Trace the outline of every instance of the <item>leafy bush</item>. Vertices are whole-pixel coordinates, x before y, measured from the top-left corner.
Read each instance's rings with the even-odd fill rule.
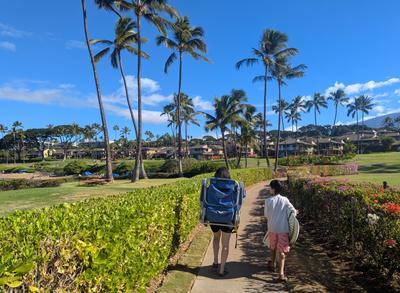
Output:
[[[115,173],[121,175],[125,175],[129,174],[132,170],[133,168],[133,164],[129,164],[126,162],[121,162],[115,167],[114,172]]]
[[[83,161],[79,160],[73,160],[65,165],[63,169],[66,175],[77,175],[82,173],[86,171],[90,171],[90,166]]]
[[[20,172],[29,173],[33,173],[34,171],[34,169],[30,167],[26,166],[15,166],[13,167],[7,167],[3,169],[3,172],[6,173],[22,173]]]
[[[170,160],[166,160],[162,166],[160,168],[160,172],[166,173],[175,174],[179,173],[179,161],[175,159],[168,159]],[[185,172],[189,170],[192,166],[192,165],[196,163],[198,161],[195,159],[189,158],[185,158],[182,163],[183,171]]]
[[[197,161],[192,165],[190,169],[185,172],[185,176],[191,177],[199,174],[210,173],[214,172],[219,168],[225,166],[225,163],[221,161],[216,162],[210,161]]]
[[[318,178],[313,180],[305,179],[290,181],[288,193],[294,205],[300,209],[300,215],[318,223],[318,227],[326,238],[330,239],[337,245],[341,246],[344,252],[352,248],[352,216],[354,220],[355,256],[362,262],[383,269],[390,279],[397,271],[398,275],[400,268],[400,190],[383,190],[380,186],[369,184],[357,184],[344,182],[332,181],[325,178]]]
[[[355,163],[347,163],[349,164],[333,165],[319,165],[309,166],[311,174],[315,175],[324,176],[331,176],[350,175],[354,175],[358,173],[358,165]]]
[[[19,189],[36,188],[53,187],[57,187],[61,185],[61,184],[75,179],[71,178],[64,178],[62,179],[52,179],[40,180],[16,179],[6,180],[0,181],[0,191],[15,190]]]
[[[167,267],[169,258],[189,235],[193,228],[198,224],[199,208],[199,192],[202,178],[209,175],[205,174],[188,180],[162,186],[136,190],[127,194],[98,199],[91,199],[81,202],[34,210],[16,212],[6,217],[0,218],[0,289],[7,290],[13,287],[20,291],[33,291],[39,288],[45,292],[58,290],[67,292],[114,291],[144,292],[150,280]],[[272,173],[266,169],[232,170],[232,176],[248,185],[270,178]]]
[[[346,159],[344,157],[334,156],[287,156],[289,157],[281,158],[279,160],[279,164],[285,166],[299,166],[303,165],[312,164],[316,165],[319,164],[336,164],[340,162],[344,159]]]

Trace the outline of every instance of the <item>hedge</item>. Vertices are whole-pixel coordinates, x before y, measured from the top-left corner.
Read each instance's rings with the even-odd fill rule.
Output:
[[[98,199],[91,199],[76,203],[66,203],[58,206],[28,211],[18,211],[8,216],[0,218],[0,289],[7,291],[15,287],[20,291],[68,291],[92,292],[125,291],[144,292],[150,280],[167,267],[169,257],[174,254],[180,243],[186,240],[194,227],[198,224],[199,210],[198,198],[201,181],[207,174],[189,180],[157,187],[136,190],[126,194]],[[232,175],[235,179],[242,180],[247,186],[271,177],[271,170],[263,169],[232,170]]]
[[[1,180],[0,183],[0,191],[4,191],[21,189],[36,188],[53,187],[57,187],[61,185],[63,183],[75,180],[72,176],[68,178],[48,179],[34,179],[36,180],[22,179],[24,178],[19,179]]]
[[[351,251],[359,263],[380,268],[391,278],[400,271],[400,191],[393,189],[382,190],[381,186],[366,183],[360,184],[328,180],[327,178],[318,178],[316,179],[299,179],[290,182],[288,194],[296,207],[300,210],[300,215],[316,223],[321,233],[345,251]],[[352,240],[352,234],[354,238],[354,247]]]

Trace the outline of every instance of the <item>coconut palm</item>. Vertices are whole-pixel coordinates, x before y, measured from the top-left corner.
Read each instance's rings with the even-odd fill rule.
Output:
[[[188,157],[189,152],[188,147],[188,129],[190,124],[197,125],[195,126],[200,126],[199,121],[198,123],[197,116],[200,114],[194,110],[194,106],[192,98],[183,93],[181,93],[180,98],[180,100],[182,108],[182,112],[181,117],[185,127],[185,139],[186,143],[185,145],[186,149],[185,152]]]
[[[105,177],[107,181],[113,181],[112,168],[112,156],[111,151],[108,131],[104,108],[100,89],[100,85],[96,68],[96,65],[92,49],[88,32],[87,16],[86,5],[86,0],[81,0],[83,19],[85,37],[88,50],[93,72],[95,82],[97,97],[99,105],[100,113],[102,122],[102,126],[104,135],[103,136],[105,145],[106,161],[106,172]]]
[[[137,32],[137,93],[138,105],[137,103],[138,111],[137,136],[136,158],[132,181],[138,181],[140,177],[140,173],[145,174],[143,166],[141,163],[142,143],[142,97],[141,74],[141,63],[143,55],[142,52],[142,20],[144,19],[159,30],[160,32],[165,33],[166,31],[166,25],[168,21],[160,16],[159,13],[165,12],[172,16],[178,17],[177,11],[174,8],[167,4],[167,0],[117,0],[116,2],[120,9],[131,11],[136,18]]]
[[[364,117],[366,113],[368,115],[370,110],[372,110],[375,105],[373,102],[373,98],[365,95],[362,95],[358,98],[360,98],[360,108],[362,123],[362,128],[364,129],[365,124],[364,123]],[[361,153],[363,153],[363,146],[361,143]]]
[[[164,72],[167,73],[169,68],[178,57],[179,59],[178,91],[177,96],[177,105],[176,109],[178,117],[181,117],[181,97],[182,77],[183,57],[184,53],[188,54],[195,59],[202,59],[208,62],[208,59],[201,54],[207,52],[207,46],[203,40],[204,32],[201,27],[195,27],[191,26],[188,17],[182,17],[184,18],[179,17],[171,27],[173,37],[169,38],[163,35],[157,37],[157,44],[159,45],[164,44],[165,46],[173,51],[166,61],[164,68]],[[182,160],[182,130],[181,121],[179,118],[178,123],[178,148],[179,170],[179,175],[183,177]]]
[[[2,139],[4,136],[6,132],[7,134],[8,128],[2,124],[0,124],[0,132],[2,135]]]
[[[121,135],[121,137],[125,138],[127,141],[129,134],[130,136],[130,132],[131,132],[129,128],[126,126],[122,128],[120,133]]]
[[[18,121],[16,121],[12,124],[10,132],[12,134],[13,138],[13,142],[14,154],[13,156],[14,164],[16,164],[17,145],[17,135],[21,133],[23,125],[22,122]],[[18,159],[20,160],[20,156]]]
[[[335,111],[334,122],[333,126],[336,126],[337,117],[338,107],[341,106],[346,105],[344,104],[348,103],[349,99],[346,95],[344,91],[341,89],[339,89],[335,91],[330,93],[328,97],[328,100],[332,100],[335,106]]]
[[[312,99],[306,102],[306,107],[308,112],[310,112],[312,109],[314,112],[314,124],[317,131],[317,113],[320,114],[321,108],[326,108],[328,107],[327,102],[325,97],[319,93],[315,93]],[[319,135],[318,133],[317,140],[317,150],[318,154],[320,153],[319,148]]]
[[[286,111],[288,108],[289,104],[284,100],[283,99],[281,100],[278,99],[276,102],[276,104],[272,106],[272,110],[279,116],[280,109],[282,109],[282,111]],[[285,129],[283,115],[281,117],[282,129]]]
[[[285,118],[287,119],[288,123],[291,123],[292,131],[293,133],[294,131],[294,126],[297,125],[298,121],[301,121],[301,114],[297,111],[296,107],[292,104],[291,104],[287,107],[287,111],[285,111]]]
[[[221,132],[222,145],[223,149],[225,163],[227,168],[229,169],[229,165],[227,156],[226,145],[226,134],[229,130],[228,126],[231,122],[233,117],[242,111],[242,109],[238,108],[236,102],[230,95],[225,95],[220,98],[214,98],[213,105],[215,109],[215,114],[213,115],[203,112],[201,113],[207,118],[205,128],[206,131],[213,131],[219,129]]]
[[[394,119],[392,117],[388,116],[389,117],[385,117],[383,123],[384,127],[388,128],[390,129],[394,127]]]
[[[263,154],[266,158],[268,166],[270,166],[267,149],[266,137],[267,119],[267,86],[268,76],[277,59],[286,57],[297,54],[298,50],[294,48],[287,48],[288,35],[275,30],[268,29],[263,32],[258,48],[253,48],[252,50],[255,57],[247,58],[241,60],[236,63],[236,68],[240,69],[243,65],[252,66],[259,63],[263,64],[264,71],[263,75],[255,77],[252,81],[264,81],[264,93],[263,124]]]
[[[117,135],[120,129],[118,125],[114,125],[113,128],[113,129],[115,136],[115,140],[117,140]]]
[[[119,18],[122,18],[122,16],[118,10],[117,4],[118,6],[118,1],[112,0],[94,0],[95,3],[98,8],[106,10],[111,11],[116,14]]]
[[[348,104],[347,105],[348,113],[347,111],[347,116],[350,116],[350,114],[352,118],[356,117],[357,125],[357,138],[358,136],[357,148],[358,154],[360,151],[360,143],[359,124],[359,112],[361,108],[362,104],[361,106],[362,101],[361,101],[360,97],[356,98],[355,98],[353,102]]]
[[[304,71],[307,67],[303,64],[298,65],[293,67],[288,63],[287,56],[280,56],[275,62],[272,68],[271,73],[273,78],[277,81],[278,85],[279,103],[278,101],[279,108],[278,123],[278,133],[277,138],[275,159],[275,164],[274,168],[276,172],[278,166],[279,150],[280,137],[281,127],[281,121],[282,113],[284,109],[281,107],[282,101],[282,96],[281,91],[282,85],[286,85],[285,79],[286,80],[295,78],[299,78],[304,76]]]
[[[255,113],[257,109],[251,105],[245,105],[243,108],[243,118],[239,121],[240,129],[240,138],[239,138],[241,146],[244,146],[245,150],[245,168],[249,167],[248,166],[248,147],[254,144],[256,140],[256,124],[259,118]],[[240,160],[238,160],[238,167],[240,164]]]
[[[167,117],[167,122],[168,122],[167,126],[171,128],[172,138],[173,138],[174,158],[176,154],[176,135],[177,121],[177,117],[175,109],[176,105],[175,100],[176,100],[176,96],[174,96],[174,102],[172,103],[170,103],[164,106],[163,111],[160,115],[161,116],[166,115]]]
[[[98,39],[92,40],[92,44],[106,45],[106,47],[96,54],[94,58],[97,63],[111,51],[110,58],[111,63],[112,67],[116,69],[120,68],[120,72],[123,82],[125,91],[125,95],[136,137],[137,135],[137,128],[130,97],[129,98],[129,94],[128,87],[121,57],[121,52],[126,51],[133,54],[137,55],[137,49],[131,45],[137,43],[137,35],[135,31],[136,25],[130,18],[126,17],[121,17],[117,22],[115,28],[115,39],[111,41],[111,40]],[[148,58],[148,55],[142,51],[143,57]]]
[[[296,115],[295,115],[291,118],[295,118],[294,121],[293,121],[296,127],[296,132],[298,129],[298,121],[301,121],[301,115],[300,113],[305,111],[305,102],[303,97],[301,96],[296,96],[292,101],[291,105],[290,103],[290,108],[293,108],[293,112],[298,114]]]

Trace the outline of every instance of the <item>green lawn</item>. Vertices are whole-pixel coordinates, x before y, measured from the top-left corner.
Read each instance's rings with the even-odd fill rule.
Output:
[[[400,186],[400,152],[389,152],[385,153],[375,153],[369,154],[357,155],[353,161],[359,164],[359,174],[350,176],[339,176],[335,178],[341,179],[345,178],[357,182],[370,182],[380,184],[384,181],[388,182],[389,186],[397,185]]]
[[[40,188],[25,189],[0,192],[0,215],[4,215],[18,209],[28,209],[58,204],[66,202],[76,201],[91,197],[98,197],[128,192],[136,188],[142,188],[170,183],[179,180],[186,180],[184,179],[150,179],[146,180],[142,180],[136,183],[132,183],[128,180],[117,180],[111,184],[90,187],[81,185],[77,182],[71,182],[62,184],[60,187]]]

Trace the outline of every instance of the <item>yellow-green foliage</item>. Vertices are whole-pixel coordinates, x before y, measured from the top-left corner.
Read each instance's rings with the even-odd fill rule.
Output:
[[[98,199],[85,200],[81,202],[28,211],[19,211],[6,217],[0,218],[0,289],[7,291],[11,288],[34,291],[41,289],[51,292],[57,289],[64,291],[96,292],[103,291],[132,291],[143,292],[151,279],[168,266],[168,259],[188,236],[198,222],[199,212],[199,193],[202,175],[188,180],[162,186],[136,190],[127,194]],[[264,169],[232,170],[232,177],[248,185],[271,178],[271,171]]]

